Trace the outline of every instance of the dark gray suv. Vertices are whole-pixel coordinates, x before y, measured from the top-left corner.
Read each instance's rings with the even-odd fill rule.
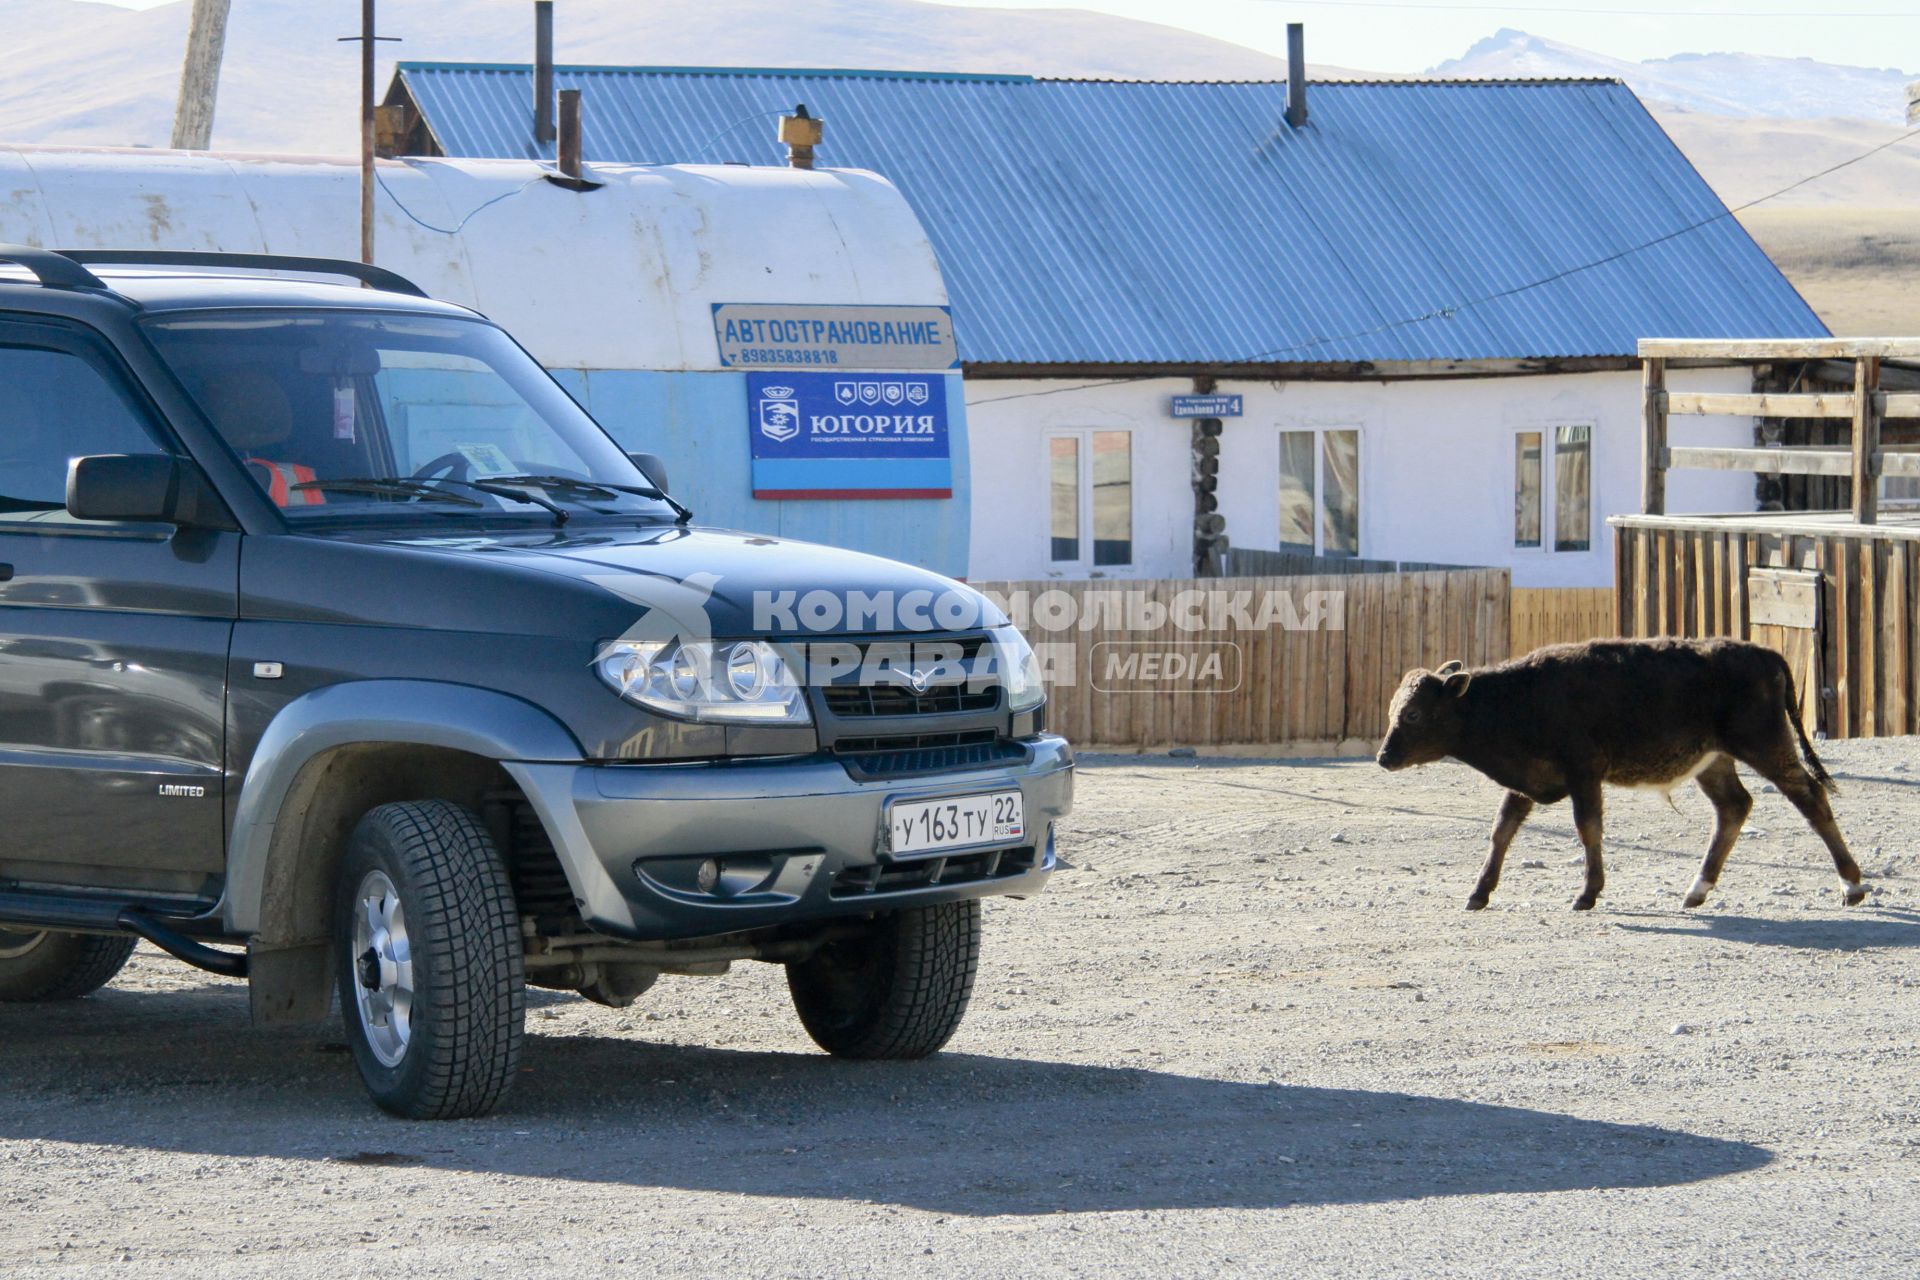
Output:
[[[358,1069],[381,1106],[414,1118],[478,1115],[502,1100],[521,1052],[526,982],[625,1006],[663,974],[717,974],[742,958],[784,964],[803,1025],[831,1053],[856,1057],[918,1057],[939,1049],[963,1017],[978,960],[981,896],[1037,892],[1054,867],[1053,827],[1071,806],[1070,748],[1044,730],[1044,692],[1032,650],[989,600],[954,581],[874,556],[694,526],[656,458],[626,454],[505,332],[381,269],[328,260],[152,252],[65,252],[0,245],[0,1000],[74,999],[112,979],[140,937],[201,968],[248,978],[256,1022],[323,1020],[336,992]]]

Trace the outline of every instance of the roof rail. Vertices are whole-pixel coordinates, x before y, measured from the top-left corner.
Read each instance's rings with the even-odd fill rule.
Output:
[[[79,288],[106,289],[105,284],[72,257],[52,251],[19,245],[0,243],[0,263],[10,263],[23,267],[45,287],[74,289]]]
[[[229,269],[270,270],[343,276],[382,290],[424,298],[430,296],[418,286],[398,273],[369,264],[329,258],[264,254],[158,250],[64,250],[44,256],[65,260],[72,270],[78,270],[93,286],[102,284],[78,264],[181,266],[198,266]],[[10,251],[0,246],[0,261],[10,257]],[[51,283],[42,275],[43,283]]]

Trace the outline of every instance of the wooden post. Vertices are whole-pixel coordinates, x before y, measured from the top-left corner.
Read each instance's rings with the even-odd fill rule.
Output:
[[[1643,361],[1643,463],[1642,508],[1644,514],[1655,515],[1665,514],[1668,430],[1664,358],[1650,357]]]
[[[1853,519],[1860,524],[1875,524],[1877,519],[1878,480],[1881,472],[1881,413],[1878,394],[1880,371],[1879,357],[1864,356],[1857,359],[1853,410],[1852,455]]]
[[[360,224],[362,261],[371,265],[374,261],[374,212],[375,112],[374,89],[376,34],[375,0],[362,0],[361,67],[361,177]]]
[[[173,149],[205,150],[210,147],[211,136],[230,0],[194,0],[170,144]]]

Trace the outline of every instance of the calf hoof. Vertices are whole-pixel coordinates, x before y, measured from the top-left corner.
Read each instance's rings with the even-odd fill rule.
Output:
[[[1843,891],[1843,905],[1854,906],[1861,904],[1867,896],[1868,888],[1864,883],[1848,884]]]
[[[1487,896],[1476,894],[1467,899],[1466,906],[1467,911],[1480,911],[1486,908],[1489,900]]]
[[[1577,912],[1594,910],[1597,900],[1597,895],[1589,894],[1583,894],[1574,901],[1572,909]]]
[[[1703,881],[1696,881],[1683,900],[1683,908],[1687,909],[1696,908],[1704,904],[1714,886]]]

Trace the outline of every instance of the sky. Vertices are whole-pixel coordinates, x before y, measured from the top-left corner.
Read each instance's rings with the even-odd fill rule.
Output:
[[[1615,57],[1639,60],[1689,52],[1747,52],[1872,67],[1902,66],[1920,76],[1920,2],[1903,0],[1765,0],[1488,0],[1448,4],[1425,0],[1089,0],[945,0],[975,7],[1083,8],[1181,27],[1284,56],[1286,22],[1306,22],[1310,61],[1362,70],[1414,73],[1462,53],[1471,43],[1505,26]],[[147,8],[169,0],[108,0],[135,8]]]

